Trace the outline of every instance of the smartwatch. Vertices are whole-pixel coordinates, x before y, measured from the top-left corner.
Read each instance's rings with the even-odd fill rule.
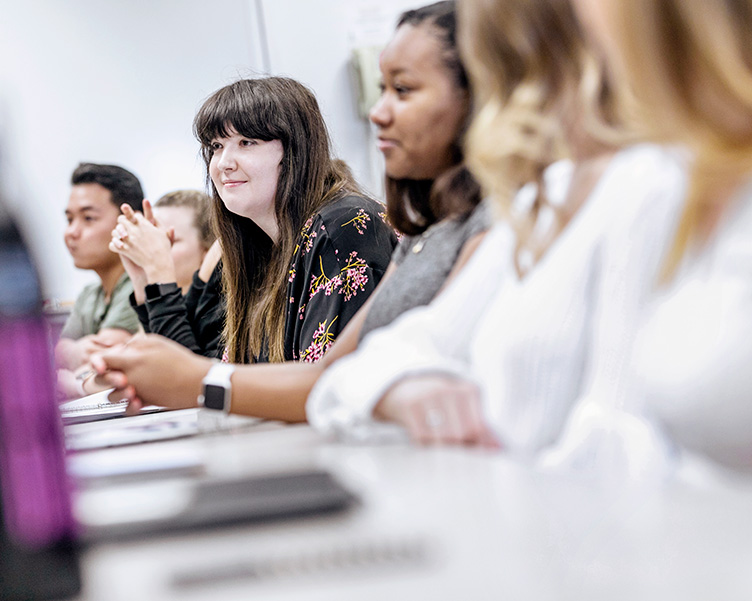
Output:
[[[147,301],[152,301],[166,295],[171,292],[178,290],[177,283],[173,282],[171,283],[154,283],[146,285],[144,289],[145,297]]]
[[[227,414],[230,410],[231,398],[231,376],[234,371],[236,366],[232,364],[220,362],[215,362],[207,373],[202,382],[203,386],[203,393],[197,398],[198,406],[210,409],[223,411]]]

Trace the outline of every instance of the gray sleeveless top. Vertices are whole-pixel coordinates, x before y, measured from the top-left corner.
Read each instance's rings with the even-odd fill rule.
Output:
[[[391,275],[375,292],[375,297],[360,333],[361,341],[370,331],[389,324],[403,313],[415,307],[429,304],[443,284],[455,263],[465,242],[477,234],[489,229],[492,220],[487,201],[482,201],[469,215],[444,220],[432,226],[419,236],[404,237],[393,253],[392,260],[398,267]]]

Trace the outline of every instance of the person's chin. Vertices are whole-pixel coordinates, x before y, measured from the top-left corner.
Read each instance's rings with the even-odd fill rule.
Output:
[[[397,180],[406,179],[414,179],[411,177],[410,168],[405,168],[405,164],[397,164],[391,165],[388,163],[386,163],[385,168],[385,173],[389,178]]]
[[[82,257],[74,257],[74,265],[77,269],[86,270],[93,270],[97,268],[98,264],[96,261],[92,261],[86,258]]]

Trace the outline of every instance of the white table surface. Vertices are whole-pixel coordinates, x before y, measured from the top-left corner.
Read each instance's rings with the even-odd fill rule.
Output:
[[[82,557],[84,588],[79,601],[138,601],[261,599],[266,600],[525,599],[580,600],[752,600],[752,479],[713,471],[713,477],[697,477],[693,470],[665,484],[606,483],[532,470],[496,452],[457,448],[416,448],[403,445],[349,446],[328,442],[306,426],[279,426],[235,420],[225,427],[206,426],[194,437],[86,452],[73,458],[80,466],[190,456],[211,476],[236,476],[314,466],[330,470],[363,500],[359,506],[343,514],[175,534],[91,546]],[[77,511],[118,511],[137,503],[148,505],[149,497],[137,483],[82,491],[76,500]],[[126,418],[85,427],[116,430],[127,425]],[[185,419],[203,419],[194,412],[184,412]],[[167,419],[163,414],[133,419]],[[100,501],[108,493],[114,501]]]

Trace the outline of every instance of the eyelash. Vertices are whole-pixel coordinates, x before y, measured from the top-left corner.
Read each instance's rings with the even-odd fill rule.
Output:
[[[411,88],[403,85],[392,84],[391,87],[396,93],[398,97],[403,97],[407,94],[411,92]],[[388,87],[381,81],[379,85],[380,92],[382,95],[386,93]]]
[[[253,139],[243,139],[240,141],[240,145],[245,146],[253,146],[258,145],[258,141]],[[221,143],[217,142],[212,142],[209,147],[210,151],[213,153],[219,150],[223,147]]]

